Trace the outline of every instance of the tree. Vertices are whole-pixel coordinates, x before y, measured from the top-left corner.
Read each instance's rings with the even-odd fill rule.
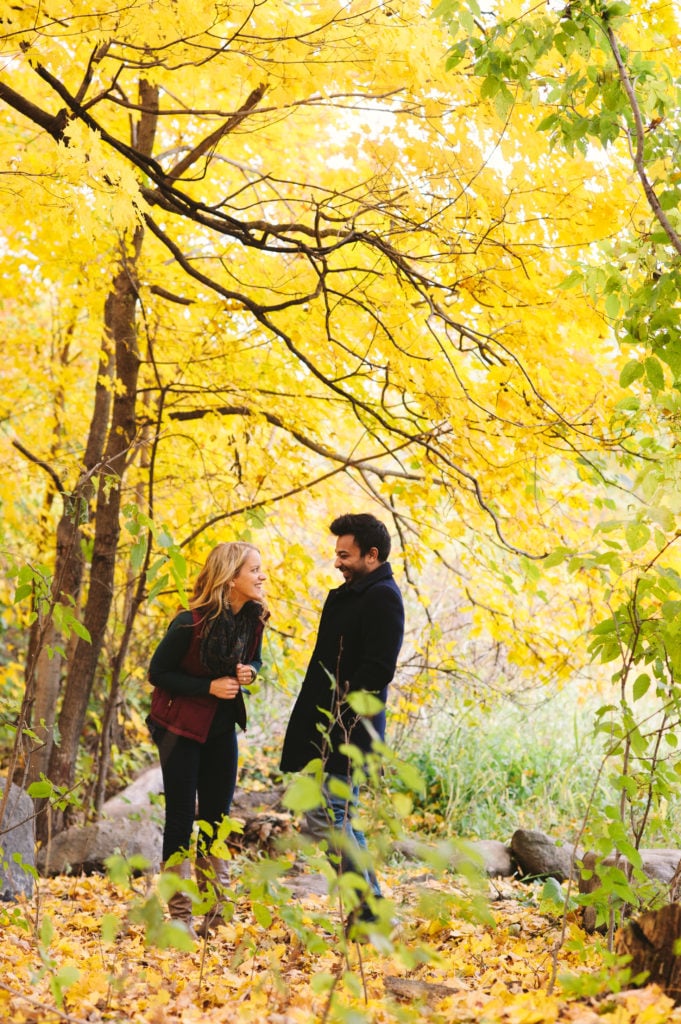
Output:
[[[507,643],[508,657],[549,678],[569,671],[575,655],[572,639],[591,614],[578,600],[546,597],[533,562],[556,543],[578,544],[593,493],[578,481],[583,461],[620,443],[608,421],[613,375],[608,329],[599,310],[559,289],[571,256],[618,229],[609,196],[589,185],[595,164],[588,153],[556,163],[520,161],[530,145],[524,124],[507,122],[503,146],[496,137],[494,97],[478,97],[476,76],[459,76],[455,98],[443,65],[445,38],[414,4],[321,6],[315,11],[270,5],[177,4],[149,18],[146,5],[94,14],[89,6],[2,8],[7,73],[0,77],[5,182],[15,191],[7,224],[6,301],[46,312],[47,296],[72,324],[67,366],[70,391],[47,384],[55,363],[42,334],[30,376],[49,396],[49,416],[32,423],[8,395],[4,413],[30,474],[43,473],[43,517],[67,533],[64,564],[55,563],[53,598],[79,608],[89,640],[79,636],[50,678],[35,643],[35,704],[50,736],[55,682],[66,680],[49,775],[61,787],[73,785],[77,744],[108,628],[123,620],[113,661],[120,672],[134,617],[172,547],[197,557],[227,520],[240,532],[268,520],[277,524],[268,539],[274,562],[291,565],[286,522],[304,522],[311,501],[370,500],[394,520],[408,577],[416,581],[427,550],[453,545],[476,615]],[[295,637],[301,625],[296,571],[273,583],[283,631]],[[623,223],[635,202],[630,182],[616,181]],[[506,586],[517,572],[527,593],[509,610]],[[34,270],[20,290],[18,278],[28,257]],[[297,542],[294,559],[309,566],[309,553]],[[66,500],[62,513],[51,510],[56,491]],[[120,534],[122,508],[133,526]]]
[[[592,655],[613,668],[614,696],[600,709],[595,727],[605,738],[605,760],[614,781],[614,797],[603,821],[591,823],[600,862],[614,852],[614,866],[599,869],[605,881],[599,903],[612,935],[617,916],[641,904],[642,897],[627,883],[619,857],[627,857],[636,883],[644,882],[638,850],[656,818],[665,814],[665,802],[678,800],[677,730],[681,711],[678,644],[681,585],[676,517],[678,506],[678,391],[681,370],[679,320],[681,292],[681,192],[678,175],[681,68],[678,51],[679,11],[671,6],[587,2],[542,12],[516,3],[504,5],[490,19],[475,5],[443,4],[440,10],[454,30],[450,66],[470,61],[484,95],[494,96],[503,118],[529,111],[536,132],[546,134],[549,153],[585,153],[602,146],[603,188],[619,167],[628,167],[640,191],[634,214],[599,251],[591,264],[575,271],[569,282],[600,304],[625,357],[618,383],[627,391],[612,407],[611,429],[622,438],[618,448],[589,459],[589,477],[601,480],[614,516],[603,523],[588,555],[565,551],[557,557],[572,555],[573,571],[599,566],[608,607],[592,633]],[[611,500],[617,489],[626,499]]]

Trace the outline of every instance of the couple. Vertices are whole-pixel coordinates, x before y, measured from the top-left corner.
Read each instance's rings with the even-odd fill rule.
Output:
[[[154,688],[148,724],[160,755],[166,804],[163,844],[164,868],[188,879],[191,870],[188,857],[195,817],[200,820],[195,879],[209,906],[198,933],[206,936],[222,918],[228,881],[227,862],[214,842],[223,816],[229,812],[236,784],[238,756],[236,726],[246,727],[246,711],[242,688],[252,683],[261,667],[262,634],[269,615],[263,596],[264,575],[258,550],[252,545],[235,542],[217,544],[198,575],[188,609],[177,614],[150,661],[149,678]],[[336,538],[335,563],[345,582],[329,592],[321,614],[316,643],[286,731],[280,769],[299,772],[315,759],[323,760],[325,807],[308,814],[308,829],[318,836],[328,836],[330,827],[345,837],[338,844],[340,872],[353,871],[366,880],[348,924],[356,933],[376,920],[381,891],[374,874],[363,863],[364,836],[351,822],[350,815],[359,795],[349,759],[342,751],[346,743],[366,753],[371,750],[373,730],[383,739],[385,728],[385,711],[374,717],[369,731],[343,698],[348,691],[368,691],[385,704],[403,637],[404,615],[401,595],[389,565],[390,537],[384,524],[370,514],[346,514],[335,519],[329,529]],[[169,913],[194,936],[191,897],[180,885],[169,901]]]

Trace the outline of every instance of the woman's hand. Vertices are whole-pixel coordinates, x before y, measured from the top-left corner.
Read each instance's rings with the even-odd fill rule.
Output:
[[[237,678],[227,676],[220,677],[211,681],[209,691],[211,694],[221,699],[233,699],[238,693],[240,689],[240,684]]]
[[[238,663],[236,669],[238,683],[239,681],[240,686],[246,686],[252,683],[255,677],[254,671],[251,665]]]

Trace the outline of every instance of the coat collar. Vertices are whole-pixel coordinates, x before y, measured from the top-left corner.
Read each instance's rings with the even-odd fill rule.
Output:
[[[393,573],[389,562],[384,562],[376,569],[349,584],[344,582],[340,587],[336,588],[336,593],[362,593],[372,585],[382,580],[392,578]]]

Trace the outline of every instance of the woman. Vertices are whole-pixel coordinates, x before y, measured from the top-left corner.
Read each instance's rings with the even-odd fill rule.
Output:
[[[188,609],[176,615],[152,657],[148,677],[154,687],[148,725],[159,750],[165,797],[163,852],[164,867],[186,879],[191,872],[188,857],[197,806],[199,825],[196,867],[197,883],[210,905],[199,932],[205,936],[222,915],[225,885],[228,881],[227,862],[209,850],[224,815],[229,813],[237,778],[238,750],[236,725],[246,728],[246,710],[241,687],[253,682],[261,666],[261,648],[264,623],[269,616],[263,597],[264,574],[258,549],[244,542],[219,543],[211,552],[197,578]],[[188,893],[179,891],[169,899],[170,917],[183,923],[193,937],[192,902]]]

